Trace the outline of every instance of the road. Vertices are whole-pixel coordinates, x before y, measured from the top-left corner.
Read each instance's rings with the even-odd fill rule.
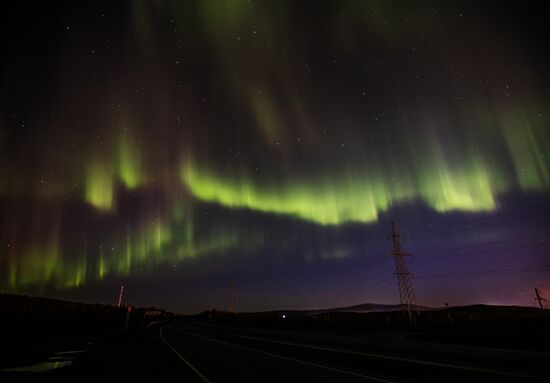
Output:
[[[410,341],[400,333],[376,332],[323,333],[317,332],[255,330],[179,321],[163,326],[159,331],[160,340],[180,359],[183,368],[193,372],[197,381],[289,381],[351,381],[398,382],[435,380],[456,381],[489,379],[501,381],[531,381],[548,380],[548,375],[545,368],[550,355],[546,353],[504,350],[447,345],[427,342]]]
[[[168,382],[173,381],[196,382],[259,381],[266,382],[299,381],[331,382],[354,381],[378,382],[473,381],[550,381],[546,366],[550,357],[548,352],[523,351],[461,346],[411,340],[406,333],[373,331],[354,332],[277,330],[254,329],[216,325],[193,321],[177,320],[169,323],[158,324],[140,332],[124,333],[79,351],[70,367],[37,374],[7,374],[7,381],[29,382],[40,381],[149,381]]]

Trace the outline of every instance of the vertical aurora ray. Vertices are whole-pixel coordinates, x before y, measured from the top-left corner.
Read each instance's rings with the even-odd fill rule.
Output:
[[[101,211],[112,211],[115,207],[116,200],[115,196],[121,185],[130,190],[137,188],[140,185],[143,175],[141,171],[141,159],[138,153],[139,151],[128,130],[124,129],[125,130],[112,140],[112,150],[106,145],[105,152],[100,155],[93,156],[87,165],[86,169],[85,190],[85,201]]]
[[[98,283],[107,278],[125,277],[146,272],[163,265],[178,263],[194,257],[223,252],[245,242],[250,246],[254,243],[242,233],[230,227],[217,227],[209,233],[203,233],[199,239],[193,234],[193,223],[188,212],[174,221],[165,221],[159,213],[145,216],[141,223],[128,224],[125,229],[115,235],[105,235],[100,243],[94,246],[87,242],[83,248],[62,251],[63,243],[50,240],[45,243],[25,246],[9,271],[9,275],[3,288],[9,287],[12,291],[28,291],[31,287],[50,288],[75,288],[90,283]],[[95,262],[89,263],[90,249],[92,254],[96,254]]]
[[[119,140],[117,172],[118,176],[127,189],[134,189],[140,184],[140,176],[141,174],[139,168],[140,160],[134,145],[127,137],[123,136]]]
[[[531,190],[542,191],[550,189],[550,136],[546,119],[542,113],[533,108],[530,110],[517,110],[513,112],[504,113],[500,121],[503,131],[505,139],[510,151],[516,176],[520,185],[523,190]],[[538,108],[542,111],[545,108]]]
[[[428,168],[419,178],[419,189],[421,198],[430,206],[437,211],[442,213],[453,210],[478,212],[495,210],[497,206],[496,195],[499,191],[493,188],[489,174],[482,164],[474,164],[464,169],[450,169],[449,167],[440,165],[434,169]]]
[[[498,196],[510,188],[509,181],[501,169],[495,168],[490,170],[485,163],[485,159],[474,150],[464,150],[465,154],[458,161],[445,155],[440,144],[432,144],[429,150],[424,151],[423,155],[416,159],[417,166],[415,170],[416,189],[420,198],[429,206],[441,213],[454,210],[475,212],[486,211],[494,211],[498,206]]]
[[[85,198],[86,202],[103,211],[108,211],[112,209],[114,204],[114,198],[113,171],[109,163],[99,160],[100,161],[94,160],[89,164],[86,175]]]

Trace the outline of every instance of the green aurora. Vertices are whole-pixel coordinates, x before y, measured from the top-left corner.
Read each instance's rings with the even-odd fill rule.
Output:
[[[254,257],[278,237],[268,229],[233,217],[249,212],[322,226],[377,223],[381,215],[405,206],[424,206],[439,214],[496,212],[503,198],[512,193],[547,195],[550,190],[550,140],[548,95],[536,79],[537,68],[527,51],[491,35],[468,47],[466,42],[481,27],[477,25],[455,46],[448,46],[445,39],[460,32],[459,26],[441,34],[437,26],[452,18],[450,11],[432,17],[423,29],[418,21],[400,22],[408,7],[394,2],[335,2],[317,16],[321,29],[296,20],[304,11],[291,2],[216,1],[188,2],[132,2],[131,17],[120,21],[126,32],[110,32],[104,47],[76,26],[66,27],[71,36],[51,57],[61,57],[46,82],[60,99],[51,101],[46,92],[35,92],[26,108],[15,104],[24,97],[4,95],[0,128],[0,196],[4,212],[0,234],[4,249],[0,257],[1,288],[11,291],[29,291],[80,287],[110,278],[123,278],[167,267],[186,266],[194,259],[238,251]],[[205,217],[201,210],[204,206],[228,213],[215,218]],[[339,243],[321,253],[346,254],[345,244]],[[490,55],[491,39],[497,39],[506,49]],[[476,68],[461,57],[482,55]],[[424,41],[415,40],[416,29],[422,29]],[[452,69],[441,64],[445,59],[455,63]],[[324,44],[311,43],[310,33]]]

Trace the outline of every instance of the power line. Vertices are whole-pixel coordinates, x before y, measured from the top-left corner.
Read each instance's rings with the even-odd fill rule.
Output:
[[[371,289],[380,285],[388,282],[393,280],[395,278],[391,277],[390,277],[383,280],[372,283],[365,286],[360,286],[353,289],[352,290],[344,291],[345,293],[349,294],[361,291],[361,292],[366,293],[371,292]]]
[[[440,255],[416,258],[413,258],[414,261],[423,261],[432,259],[436,259],[454,257],[471,255],[486,254],[497,254],[514,250],[530,248],[538,247],[542,247],[549,246],[550,243],[539,243],[537,244],[525,245],[505,248],[499,249],[493,249],[476,251],[459,253],[453,254]]]
[[[386,240],[379,241],[376,246],[370,248],[365,251],[360,252],[352,255],[354,257],[365,255],[371,256],[367,258],[361,258],[357,261],[351,264],[345,264],[346,270],[343,272],[336,272],[332,269],[322,274],[325,275],[331,274],[331,277],[337,277],[340,279],[345,277],[349,277],[355,274],[363,273],[365,271],[360,267],[366,266],[365,262],[373,262],[367,265],[370,267],[369,271],[373,270],[372,267],[377,266],[386,258],[380,256],[384,254],[379,250],[384,246],[388,239],[384,239]]]
[[[497,275],[511,274],[527,272],[533,272],[537,271],[550,270],[550,265],[538,265],[540,266],[535,266],[519,268],[496,269],[475,271],[470,271],[454,273],[442,274],[421,275],[416,277],[416,279],[421,279],[440,278],[447,277],[470,276]]]
[[[325,304],[329,304],[332,302],[336,302],[355,293],[368,293],[381,289],[376,287],[383,283],[386,283],[394,279],[391,277],[381,281],[375,281],[371,283],[357,287],[357,283],[353,283],[353,285],[341,286],[347,282],[342,282],[342,278],[336,278],[329,283],[310,285],[306,285],[301,288],[299,287],[295,288],[293,293],[285,292],[285,297],[288,302],[292,301],[296,299],[300,300],[305,297],[313,295],[318,295],[328,297],[331,295],[337,295],[333,298],[331,297],[326,300],[325,298]],[[244,300],[247,306],[258,304],[262,305],[266,302],[264,298],[248,299]],[[377,273],[379,275],[386,275],[391,271],[387,264],[386,267]]]
[[[363,286],[347,291],[343,294],[339,294],[331,300],[324,303],[331,304],[338,301],[357,295],[360,293],[362,296],[382,289],[387,288],[387,284],[393,280],[393,278],[388,278],[373,284],[372,284],[370,289],[364,289],[365,287]]]
[[[374,282],[369,284],[365,286],[361,286],[350,290],[346,290],[342,293],[341,291],[334,297],[328,300],[324,300],[323,304],[327,306],[331,305],[336,304],[343,299],[356,295],[359,293],[363,294],[367,294],[383,289],[386,285],[394,279],[391,277],[383,280]],[[256,303],[265,303],[265,300],[254,300],[252,301],[247,301],[247,305],[253,305]],[[281,307],[280,309],[288,309],[288,305],[287,307]],[[270,308],[270,310],[275,310],[277,309]]]
[[[285,293],[286,297],[291,299],[313,294],[319,294],[326,296],[333,292],[329,295],[335,295],[334,299],[330,299],[331,302],[347,297],[359,292],[364,293],[368,293],[381,289],[376,287],[393,280],[395,278],[391,277],[383,280],[377,281],[356,287],[357,285],[347,287],[353,287],[350,289],[341,288],[341,280],[334,280],[332,284],[312,285],[307,289],[300,289],[300,291],[291,294]],[[263,300],[247,300],[247,304],[262,303],[265,301]],[[378,274],[383,275],[389,272],[391,268],[387,267]],[[339,288],[335,288],[333,284],[340,282]]]
[[[372,254],[372,256],[368,258],[363,258],[358,261],[351,264],[345,264],[345,270],[334,271],[334,269],[328,270],[321,275],[330,275],[331,279],[323,285],[316,285],[314,286],[310,285],[306,286],[311,290],[312,289],[316,290],[329,288],[336,283],[340,282],[343,278],[348,278],[356,274],[365,273],[364,266],[369,266],[368,272],[375,271],[378,266],[385,266],[387,269],[387,265],[382,265],[381,263],[385,258],[381,256],[382,254],[381,252],[373,254],[369,252],[368,255]],[[304,285],[302,290],[305,290],[306,285]]]
[[[413,233],[409,234],[412,236],[425,233],[437,231],[462,225],[467,224],[489,220],[518,213],[524,214],[525,212],[541,206],[550,206],[550,202],[544,202],[546,203],[535,204],[528,207],[515,209],[501,212],[502,213],[493,214],[487,217],[481,217],[441,227],[429,230]]]
[[[368,271],[375,271],[379,267],[373,268],[381,263],[384,257],[374,258],[381,253],[373,254],[371,251],[362,253],[372,255],[370,258],[364,258],[350,265],[346,265],[346,270],[343,272],[334,272],[334,270],[329,270],[324,274],[329,274],[334,278],[321,285],[305,285],[300,288],[301,292],[294,295],[300,295],[308,291],[313,291],[321,293],[337,285],[342,285],[341,279],[357,274],[366,272],[362,267],[368,262],[369,267]],[[412,260],[421,261],[432,259],[452,257],[474,254],[489,254],[533,247],[545,246],[550,245],[550,243],[546,244],[536,244],[519,246],[503,249],[494,249],[482,250],[474,252],[465,252],[453,254],[417,258],[413,256]],[[517,241],[541,237],[550,235],[550,233],[545,233],[540,235],[532,235],[505,240],[488,242],[480,244],[464,246],[453,248],[443,249],[435,251],[416,253],[417,254],[424,254],[435,253],[441,251],[448,251],[481,247],[497,244]],[[358,287],[347,292],[345,296],[362,290],[369,287],[370,285]],[[388,269],[387,264],[384,269],[378,271],[381,275]],[[383,244],[388,240],[385,240],[380,243]]]
[[[414,240],[421,240],[434,237],[439,237],[443,235],[447,235],[454,234],[466,231],[474,230],[492,226],[499,225],[516,222],[527,219],[531,219],[535,217],[542,216],[550,214],[550,211],[545,212],[541,212],[528,215],[520,217],[516,217],[511,219],[497,221],[495,222],[488,222],[482,225],[477,225],[455,229],[451,231],[446,232],[442,230],[431,234],[412,236],[408,236],[407,239]]]
[[[507,239],[497,241],[487,242],[470,245],[451,248],[444,248],[436,250],[427,251],[415,252],[415,255],[424,254],[440,253],[444,251],[448,252],[449,251],[467,249],[471,248],[482,247],[499,244],[518,241],[535,238],[545,237],[550,235],[550,233],[545,233],[543,234],[531,235],[522,237]]]
[[[307,291],[308,292],[314,292],[321,293],[330,289],[334,289],[335,286],[342,286],[342,278],[336,278],[328,282],[323,283],[325,284],[319,285],[320,284],[314,285],[308,285],[307,288],[301,288],[300,295]],[[379,275],[382,275],[390,269],[387,264],[386,267],[378,272]],[[353,270],[353,274],[365,271],[361,269],[357,270]],[[371,285],[367,285],[360,288],[365,288]]]
[[[482,225],[476,226],[471,226],[458,230],[453,231],[452,233],[468,230],[475,228],[484,227],[497,224],[512,222],[523,219],[531,218],[535,216],[550,214],[550,211],[543,211],[533,214],[528,214],[527,211],[539,206],[537,205],[527,208],[503,213],[490,216],[461,222],[428,230],[416,232],[407,235],[407,239],[415,239],[434,236],[435,235],[441,235],[440,232],[473,223],[480,222],[491,221],[503,217],[519,213],[523,214],[523,216],[516,217],[509,220],[500,220],[496,222],[488,222]],[[549,205],[547,204],[539,204],[542,205]]]

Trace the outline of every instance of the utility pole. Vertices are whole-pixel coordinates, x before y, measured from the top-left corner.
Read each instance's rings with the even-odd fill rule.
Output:
[[[414,315],[416,311],[415,305],[416,301],[412,285],[412,275],[409,271],[406,262],[406,257],[411,255],[402,249],[400,239],[400,235],[397,230],[395,223],[391,220],[392,232],[391,233],[393,245],[392,249],[386,254],[389,256],[393,256],[395,259],[395,265],[396,265],[394,274],[397,278],[401,304],[407,312],[410,323],[414,323],[415,321]]]
[[[124,306],[124,285],[121,285],[121,287],[117,304],[117,308],[118,306],[119,308]]]
[[[535,288],[535,290],[536,298],[542,311],[542,312],[544,316],[544,307],[542,302],[545,301],[546,301],[542,296],[542,294],[538,288]]]
[[[229,312],[235,313],[236,303],[236,289],[234,284],[232,283],[230,286],[230,297]]]

